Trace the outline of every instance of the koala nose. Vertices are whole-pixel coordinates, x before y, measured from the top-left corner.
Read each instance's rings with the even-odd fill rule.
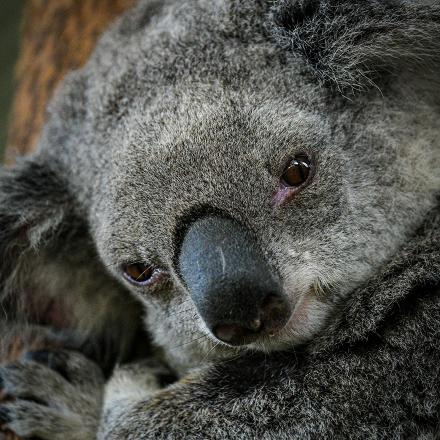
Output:
[[[231,345],[246,345],[259,339],[276,333],[284,327],[293,312],[287,297],[283,294],[279,279],[275,276],[248,230],[233,220],[221,217],[204,217],[191,224],[184,237],[178,259],[179,272],[200,315],[209,329],[216,338]]]

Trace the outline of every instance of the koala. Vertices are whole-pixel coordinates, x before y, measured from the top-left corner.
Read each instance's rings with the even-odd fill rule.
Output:
[[[440,88],[438,70],[440,59],[440,6],[436,1],[402,0],[215,0],[141,0],[105,33],[86,67],[69,75],[50,106],[50,115],[36,152],[0,174],[0,248],[4,341],[26,328],[55,340],[55,349],[30,351],[14,362],[0,366],[1,388],[9,399],[0,406],[0,422],[19,436],[46,439],[207,439],[440,438],[440,351],[438,345],[440,314],[440,147]]]

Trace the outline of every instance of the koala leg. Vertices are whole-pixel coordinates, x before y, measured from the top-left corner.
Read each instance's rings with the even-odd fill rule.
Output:
[[[105,379],[99,367],[79,353],[70,351],[38,351],[26,353],[19,361],[0,366],[0,387],[9,400],[0,405],[0,425],[23,438],[37,437],[43,440],[95,440],[101,412],[103,389]]]

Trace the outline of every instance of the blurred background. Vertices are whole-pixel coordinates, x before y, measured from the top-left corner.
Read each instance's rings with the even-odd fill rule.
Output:
[[[20,21],[21,11],[24,1],[22,0],[0,0],[0,154],[2,158],[5,145],[8,119],[13,89],[13,71],[16,58],[18,53]]]

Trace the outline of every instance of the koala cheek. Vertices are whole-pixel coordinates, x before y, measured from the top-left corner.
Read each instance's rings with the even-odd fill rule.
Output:
[[[316,297],[312,292],[302,297],[298,302],[291,319],[286,327],[286,332],[289,336],[290,340],[292,335],[298,343],[309,340],[315,336],[322,328],[332,310],[331,305],[324,299]]]

